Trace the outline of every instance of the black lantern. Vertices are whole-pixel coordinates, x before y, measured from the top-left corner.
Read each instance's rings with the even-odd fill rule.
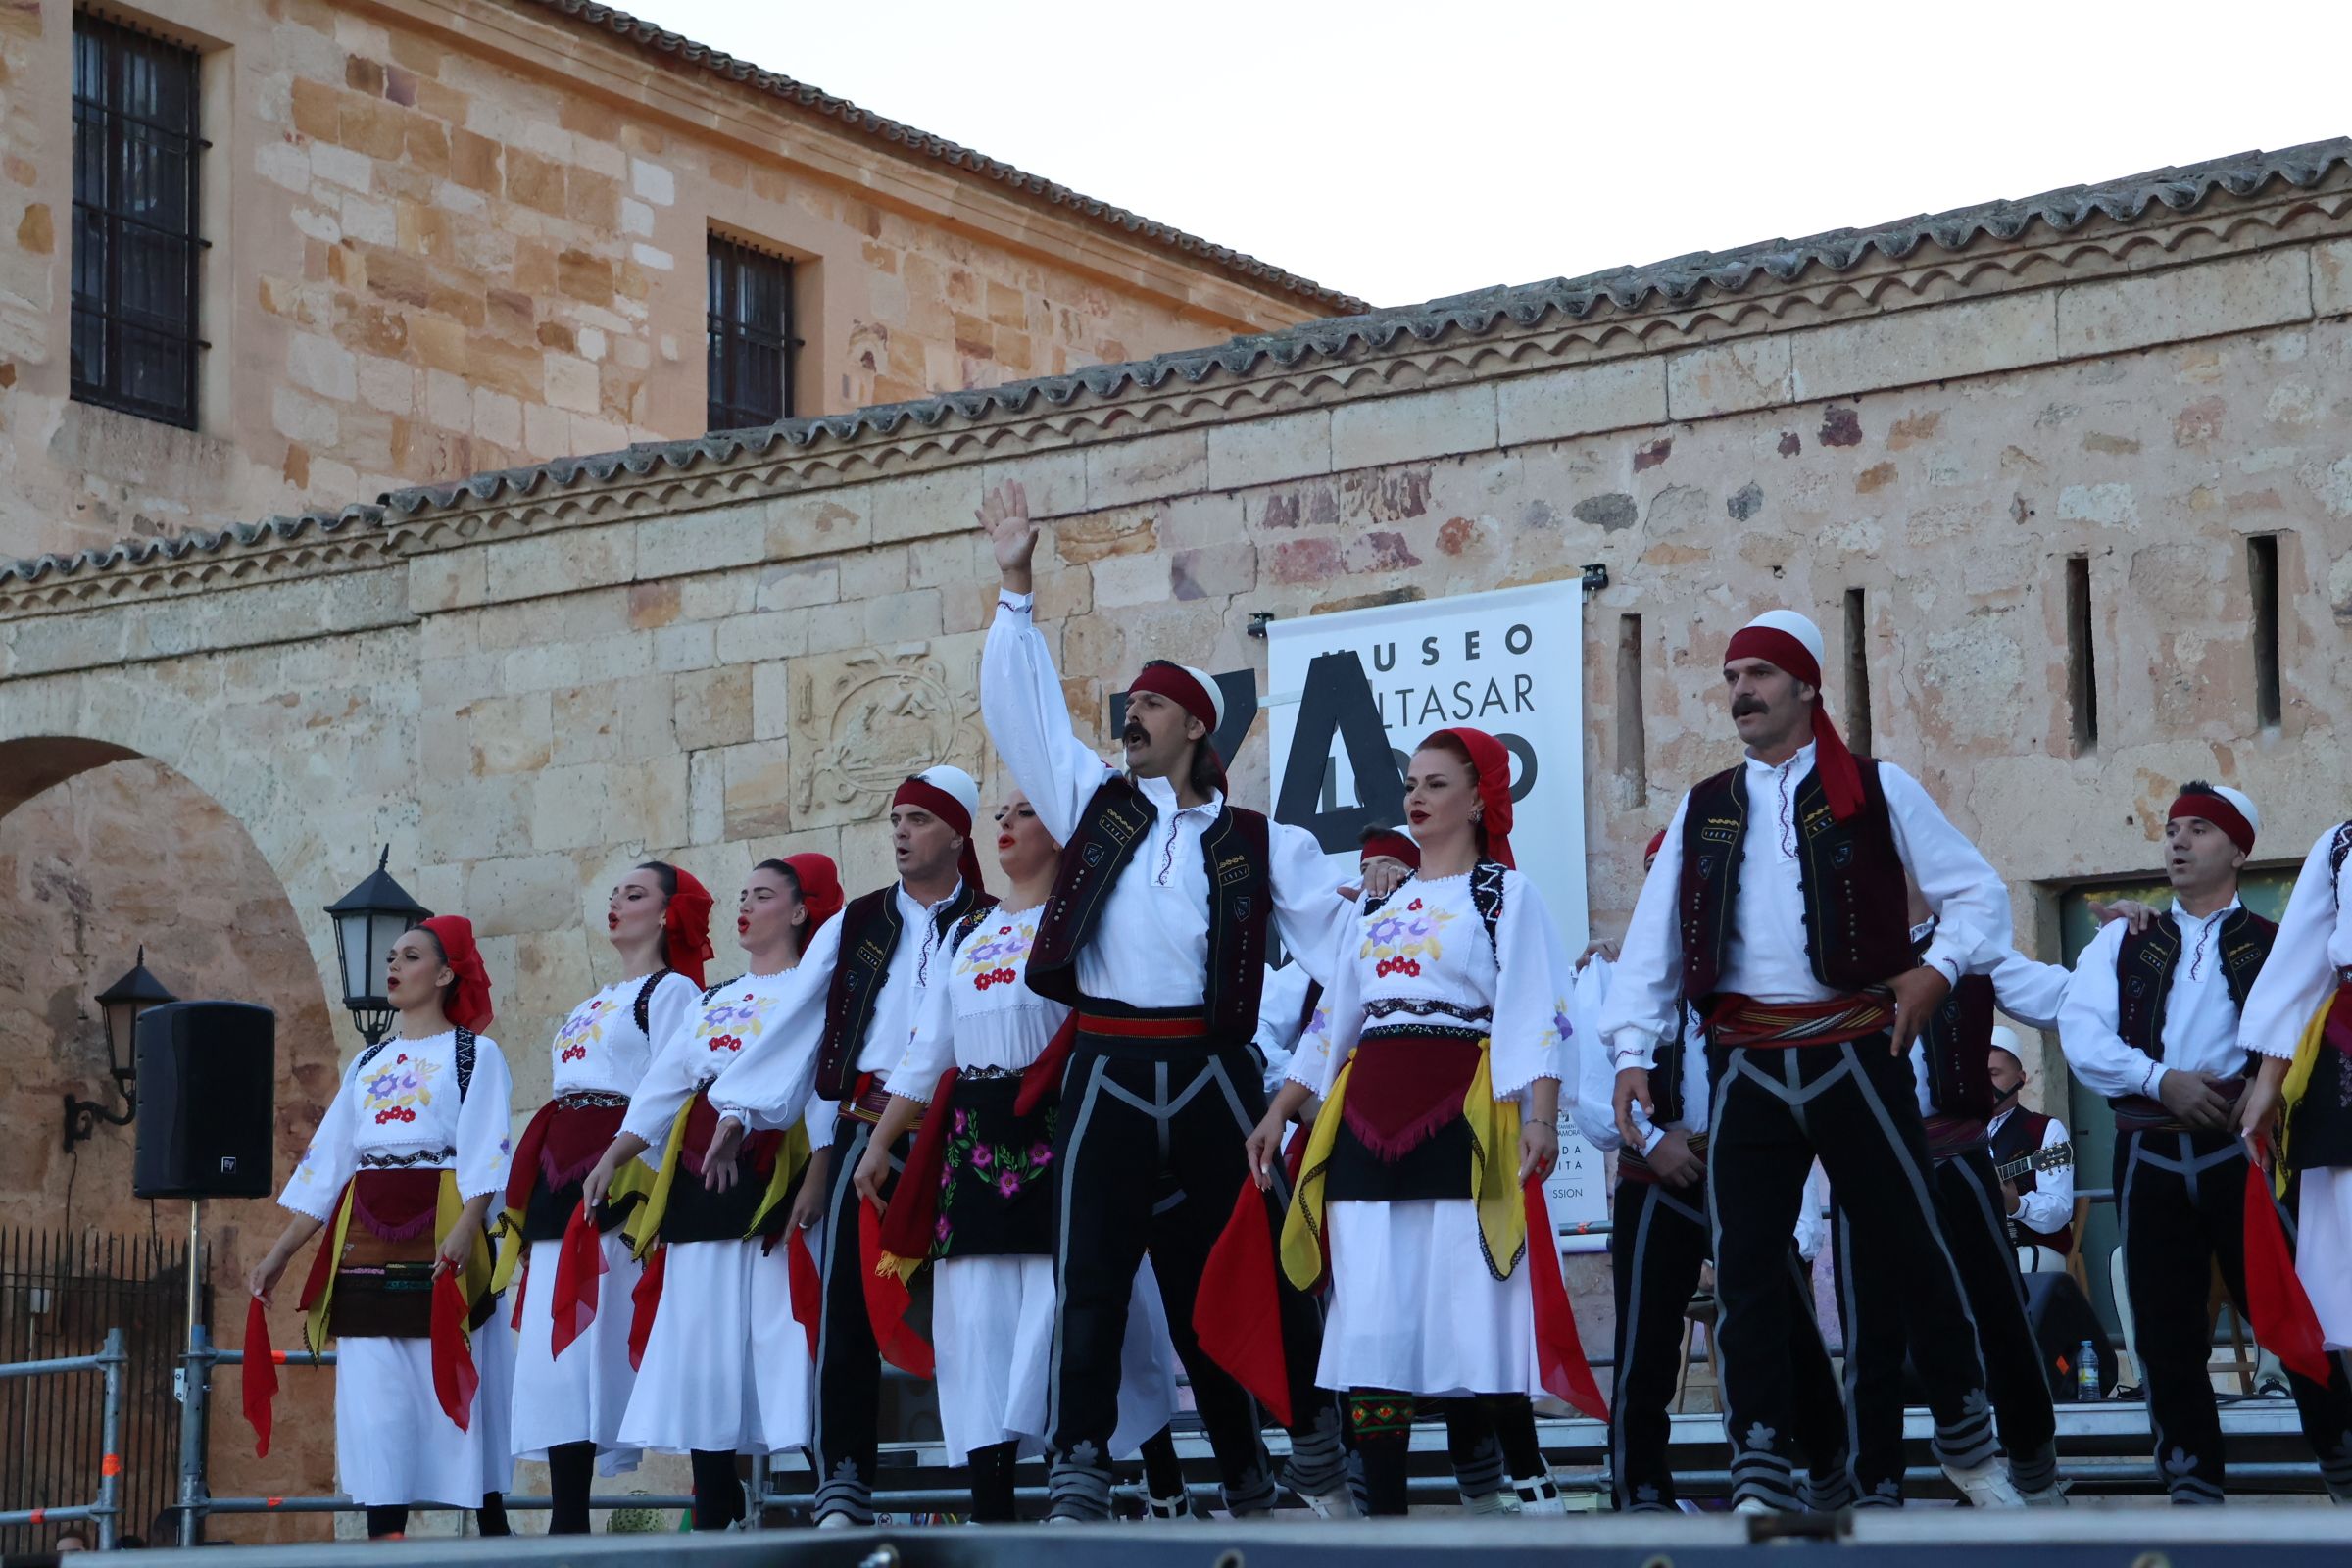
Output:
[[[144,966],[143,945],[132,968],[97,995],[108,1039],[111,1074],[125,1104],[119,1115],[100,1103],[66,1095],[65,1144],[69,1150],[93,1136],[97,1124],[127,1126],[135,1117],[135,1029],[138,1018],[150,1008],[178,1000]]]
[[[379,858],[378,866],[357,887],[324,910],[334,919],[345,1004],[361,1034],[370,1046],[378,1044],[389,1030],[393,1009],[383,992],[389,952],[401,935],[432,913],[417,903],[387,873],[388,845]]]

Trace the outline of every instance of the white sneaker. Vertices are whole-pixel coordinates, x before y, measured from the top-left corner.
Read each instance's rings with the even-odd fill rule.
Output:
[[[1147,1493],[1145,1499],[1145,1518],[1152,1521],[1174,1521],[1190,1519],[1193,1515],[1190,1495],[1182,1494],[1166,1498],[1152,1495]]]
[[[1499,1488],[1479,1497],[1464,1497],[1460,1508],[1465,1515],[1494,1515],[1506,1516],[1519,1512],[1515,1498],[1508,1495],[1509,1488]]]
[[[1734,1506],[1733,1513],[1740,1515],[1765,1515],[1774,1512],[1767,1503],[1756,1497],[1751,1496],[1739,1499]]]
[[[2070,1506],[2064,1483],[2058,1482],[2044,1489],[2034,1491],[2019,1491],[2018,1494],[2023,1504],[2028,1507],[2062,1507]]]
[[[1321,1494],[1300,1494],[1301,1497],[1319,1518],[1326,1520],[1343,1520],[1360,1517],[1351,1492],[1344,1483],[1333,1491]]]
[[[1516,1495],[1519,1513],[1523,1516],[1565,1516],[1568,1510],[1554,1484],[1547,1478],[1539,1480],[1514,1481],[1512,1489]]]
[[[1995,1457],[1968,1469],[1944,1463],[1944,1473],[1971,1506],[1981,1508],[2022,1508],[2026,1503],[2008,1476],[2005,1464]]]
[[[857,1528],[857,1522],[846,1513],[834,1512],[822,1515],[814,1522],[817,1529]]]

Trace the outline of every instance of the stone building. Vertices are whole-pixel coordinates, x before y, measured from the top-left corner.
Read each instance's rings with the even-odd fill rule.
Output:
[[[380,493],[591,452],[1048,375],[1284,327],[1359,302],[581,0],[141,0],[131,5],[22,0],[0,7],[0,558],[72,558],[116,544],[202,556],[270,514],[318,519],[264,526],[332,574],[357,534],[336,510]],[[57,1091],[89,1098],[107,1080],[92,997],[147,940],[155,968],[178,994],[254,997],[276,1005],[290,1083],[282,1135],[292,1155],[351,1036],[311,962],[318,901],[282,877],[239,824],[270,809],[148,753],[81,775],[11,817],[0,837],[0,1029],[24,1106],[0,1181],[0,1222],[145,1232],[153,1216],[128,1200],[126,1133],[60,1150]],[[417,761],[415,678],[363,609],[348,643],[313,641],[340,617],[283,604],[251,624],[264,662],[327,652],[350,682],[413,710],[397,729],[337,757],[219,730],[262,788],[264,756],[388,783]],[[321,1378],[294,1376],[270,1463],[229,1462],[220,1484],[249,1494],[332,1491]],[[225,1204],[214,1232],[219,1282],[242,1275],[260,1207]],[[683,756],[631,789],[654,817],[683,808]],[[12,807],[60,771],[21,753],[0,766]],[[501,1026],[521,1060],[543,1054],[535,1003]],[[215,1423],[223,1461],[245,1450],[234,1418]],[[283,693],[277,672],[231,680]],[[672,647],[662,672],[701,665]]]
[[[650,853],[678,858],[723,894],[757,857],[810,848],[836,854],[854,885],[888,875],[880,819],[892,785],[914,763],[948,758],[995,779],[977,719],[974,664],[995,587],[971,516],[987,487],[1016,477],[1053,527],[1039,589],[1081,730],[1105,739],[1107,691],[1148,655],[1264,673],[1249,622],[1608,571],[1584,608],[1592,913],[1604,932],[1631,908],[1641,848],[1683,787],[1735,756],[1716,693],[1722,639],[1768,604],[1808,610],[1830,632],[1830,699],[1856,737],[1916,772],[2012,881],[2021,946],[2054,959],[2078,890],[2146,873],[2164,802],[2185,775],[2237,783],[2264,807],[2263,862],[2288,863],[2343,812],[2352,694],[2352,142],[2336,141],[1858,230],[1344,318],[1128,364],[409,489],[338,514],[0,569],[0,810],[99,763],[134,758],[192,782],[250,839],[269,906],[313,911],[356,881],[380,844],[423,902],[478,921],[528,1098],[556,1018],[612,968],[592,917],[616,872]],[[21,818],[0,825],[7,953],[54,921]],[[308,912],[268,936],[310,944],[278,1005],[318,1019],[334,971],[323,924]],[[9,978],[15,1033],[73,1051],[69,997]],[[168,828],[93,892],[150,898]],[[284,1115],[300,1120],[332,1068],[306,1041]],[[1240,751],[1236,794],[1264,804],[1264,726]],[[1588,1338],[1605,1338],[1605,1296],[1587,1284]]]

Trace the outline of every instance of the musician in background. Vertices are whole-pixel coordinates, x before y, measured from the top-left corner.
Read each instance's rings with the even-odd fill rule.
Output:
[[[2022,1273],[2062,1271],[2073,1247],[2074,1172],[2070,1161],[2037,1172],[2030,1168],[2003,1179],[2001,1191]],[[1994,1164],[2004,1170],[2040,1152],[2057,1149],[2070,1143],[2069,1129],[2061,1119],[2025,1108],[2019,1097],[2031,1079],[2018,1053],[2019,1036],[2005,1024],[1993,1028],[1989,1069],[1997,1106],[1987,1125]]]

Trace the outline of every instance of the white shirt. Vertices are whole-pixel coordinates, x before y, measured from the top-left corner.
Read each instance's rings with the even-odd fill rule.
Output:
[[[1568,1013],[1573,972],[1541,894],[1517,870],[1504,871],[1502,908],[1492,943],[1473,898],[1470,873],[1434,880],[1412,875],[1375,910],[1355,913],[1335,965],[1328,1032],[1300,1040],[1288,1075],[1327,1099],[1340,1070],[1365,1032],[1381,1028],[1470,1027],[1489,1035],[1492,1089],[1496,1100],[1519,1098],[1534,1079],[1568,1079],[1562,1097],[1572,1101],[1576,1090],[1566,1054],[1573,1027]]]
[[[2227,906],[2202,918],[2185,914],[2177,905],[2160,915],[2178,926],[2180,946],[2165,1001],[2159,1062],[2121,1039],[2118,956],[2129,922],[2117,919],[2104,926],[2079,958],[2060,1014],[2061,1044],[2070,1068],[2079,1080],[2108,1099],[2133,1094],[2155,1098],[2161,1076],[2168,1069],[2231,1077],[2241,1073],[2246,1058],[2237,1043],[2240,1019],[2228,991],[2221,951],[2220,924],[2241,905],[2234,896]]]
[[[2337,991],[2339,969],[2352,965],[2352,855],[2341,872],[2331,873],[2328,863],[2336,827],[2329,827],[2315,843],[2294,885],[2272,949],[2248,994],[2239,1026],[2238,1043],[2244,1050],[2290,1059],[2311,1018]]]
[[[1096,932],[1076,957],[1080,992],[1142,1008],[1196,1008],[1205,1001],[1209,881],[1200,840],[1224,805],[1220,794],[1198,806],[1180,808],[1174,787],[1164,776],[1135,781],[1156,815],[1146,841],[1137,847],[1104,900]],[[1044,638],[1031,622],[1031,596],[1004,593],[984,645],[979,691],[985,724],[1006,769],[1055,841],[1069,843],[1088,804],[1116,770],[1087,748],[1072,730],[1062,688]],[[1328,965],[1352,907],[1338,898],[1336,880],[1314,836],[1299,828],[1270,821],[1269,866],[1274,921],[1285,946],[1313,977],[1329,985]]]
[[[713,1108],[753,1128],[783,1127],[801,1119],[811,1095],[831,967],[804,962],[772,975],[747,974],[719,987],[663,1039],[629,1106],[622,1129],[647,1143],[646,1161],[657,1168],[674,1120],[698,1092],[708,1089]],[[828,921],[811,948],[840,925],[837,919]],[[770,1113],[754,1115],[747,1103]]]
[[[1796,790],[1815,763],[1810,742],[1784,764],[1745,760],[1742,779],[1748,808],[1733,927],[1719,989],[1768,1002],[1820,1002],[1836,995],[1816,979],[1804,946],[1805,918],[1793,811]],[[2006,939],[2012,927],[2006,889],[1992,868],[1906,771],[1884,760],[1877,763],[1898,855],[1939,920],[1936,937],[1921,959],[1956,981],[1984,942]],[[1683,825],[1690,804],[1685,794],[1638,899],[1600,1027],[1617,1067],[1649,1067],[1681,1005],[1683,956],[1677,909],[1681,884]]]
[[[1268,1095],[1275,1093],[1288,1075],[1288,1066],[1309,1020],[1305,1017],[1305,1000],[1312,981],[1303,965],[1295,961],[1279,968],[1267,965],[1262,979],[1258,1021],[1251,1045],[1261,1060]],[[1327,1009],[1318,998],[1317,1013],[1327,1017]]]
[[[459,1095],[454,1029],[419,1040],[388,1039],[376,1050],[354,1058],[279,1201],[284,1207],[321,1221],[331,1221],[338,1198],[368,1155],[406,1169],[455,1169],[461,1199],[504,1191],[511,1157],[511,1072],[497,1044],[487,1036],[474,1036],[474,1065],[464,1098]]]
[[[651,1062],[654,1041],[663,1039],[685,1024],[700,1005],[701,989],[680,973],[665,973],[647,1000],[647,1029],[639,1029],[635,1014],[637,998],[648,978],[643,974],[607,986],[575,1006],[551,1042],[552,1093],[557,1097],[578,1093],[633,1094]]]
[[[2022,1208],[2012,1217],[2024,1230],[2052,1235],[2072,1223],[2075,1178],[2072,1162],[2034,1174],[2035,1189],[2019,1193]],[[2048,1118],[2039,1147],[2043,1151],[2064,1145],[2070,1138],[2065,1124],[2056,1117]],[[2016,1111],[2014,1106],[1995,1115],[1987,1125],[1988,1134],[1995,1134]]]
[[[1576,1127],[1592,1147],[1606,1153],[1623,1147],[1613,1114],[1615,1065],[1597,1025],[1611,986],[1615,965],[1597,954],[1587,960],[1577,979],[1571,1016],[1578,1030],[1579,1092],[1575,1108]],[[1652,1152],[1670,1130],[1705,1132],[1711,1117],[1711,1082],[1702,1022],[1694,1010],[1685,1007],[1681,1083],[1681,1115],[1655,1126],[1636,1102],[1631,1109],[1635,1122],[1643,1132],[1642,1153]]]
[[[1970,973],[1990,975],[1999,1009],[2033,1028],[2055,1029],[2057,1009],[2072,979],[2069,971],[2062,966],[2042,963],[2024,957],[2004,941],[1995,952],[1980,951],[1971,963]],[[1916,1045],[1911,1054],[1917,1105],[1923,1116],[1937,1113],[1931,1095],[1927,1052]]]
[[[900,882],[892,889],[901,927],[884,979],[874,999],[870,1021],[856,1063],[858,1072],[872,1072],[886,1080],[905,1053],[913,1032],[923,994],[941,960],[939,950],[944,939],[938,916],[963,892],[960,879],[948,896],[927,906],[918,903]],[[836,931],[834,945],[837,955],[839,936]],[[838,918],[827,925],[838,927]]]
[[[961,1071],[984,1069],[1020,1071],[1036,1061],[1069,1013],[1069,1006],[1032,992],[1024,978],[1043,906],[1015,911],[996,909],[957,947],[934,958],[939,969],[922,993],[917,1023],[890,1079],[893,1095],[929,1103],[941,1074],[952,1064]]]

